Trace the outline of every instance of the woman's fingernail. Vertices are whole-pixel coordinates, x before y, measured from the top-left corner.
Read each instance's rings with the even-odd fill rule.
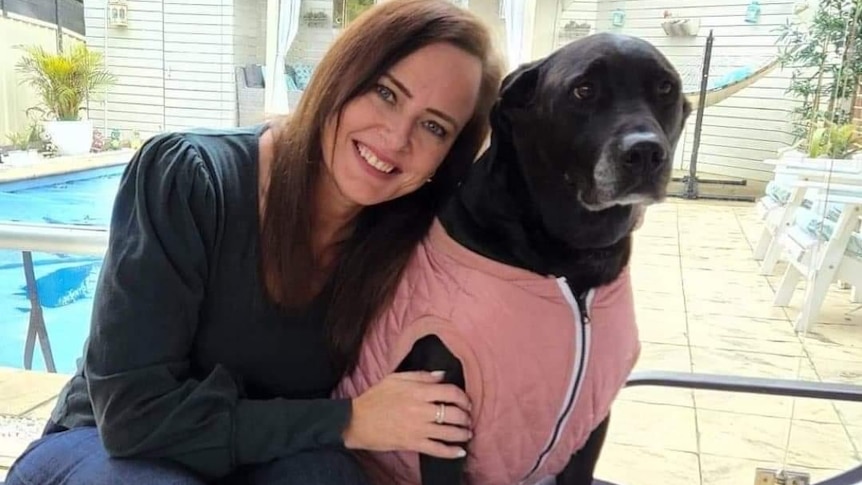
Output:
[[[432,371],[431,374],[433,377],[440,378],[444,377],[445,373],[446,372],[442,370],[438,370],[436,371]]]
[[[457,458],[461,458],[465,457],[467,453],[465,449],[461,448],[457,453]]]

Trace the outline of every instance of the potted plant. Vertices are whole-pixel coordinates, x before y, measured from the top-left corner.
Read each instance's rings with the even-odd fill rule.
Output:
[[[782,153],[781,158],[789,164],[839,172],[862,172],[862,154],[859,153],[862,148],[862,137],[857,126],[852,123],[837,124],[826,121],[820,121],[813,128],[810,138],[800,140]]]
[[[83,43],[70,46],[66,52],[56,53],[48,52],[40,46],[22,46],[24,54],[16,66],[16,70],[24,76],[22,82],[30,85],[36,90],[42,102],[43,112],[50,120],[45,123],[45,130],[61,155],[72,155],[85,154],[90,151],[93,133],[93,122],[81,118],[80,113],[92,95],[116,82],[114,76],[105,69],[102,54],[88,49]]]
[[[800,19],[788,20],[776,29],[778,33],[777,43],[780,49],[779,59],[781,68],[793,68],[791,83],[786,91],[802,102],[793,111],[793,122],[792,131],[796,141],[803,140],[802,147],[807,149],[816,128],[825,122],[841,125],[851,122],[853,100],[862,75],[862,18],[856,10],[862,6],[859,2],[845,2],[841,0],[822,0],[810,21]]]
[[[18,132],[14,132],[7,134],[7,138],[13,149],[8,151],[3,158],[3,163],[12,166],[17,166],[30,164],[38,161],[39,157],[38,152],[35,148],[31,140],[31,130],[23,130]]]

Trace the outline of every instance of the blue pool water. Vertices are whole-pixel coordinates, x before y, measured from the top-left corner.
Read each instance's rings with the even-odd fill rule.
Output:
[[[101,262],[99,257],[57,253],[33,253],[34,269],[45,321],[57,371],[63,373],[73,373],[89,329],[89,321],[93,300],[93,291]],[[28,187],[21,188],[21,184],[0,186],[0,221],[108,226],[114,199],[123,167],[119,166],[107,171],[101,170],[78,175],[72,181],[43,180],[43,184],[28,182]],[[0,366],[24,368],[24,348],[30,313],[30,304],[27,298],[21,251],[0,250]],[[33,360],[33,370],[45,370],[44,360],[37,342]]]

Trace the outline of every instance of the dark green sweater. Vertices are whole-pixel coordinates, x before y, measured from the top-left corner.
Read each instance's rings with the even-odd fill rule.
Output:
[[[197,131],[159,135],[148,141],[132,159],[123,176],[113,209],[109,244],[95,297],[91,328],[82,368],[61,393],[52,420],[68,428],[97,424],[108,453],[124,457],[156,457],[172,459],[209,478],[224,476],[239,465],[258,463],[303,450],[343,445],[341,434],[350,417],[350,401],[326,399],[338,380],[327,353],[319,299],[304,315],[285,315],[265,298],[258,269],[259,239],[258,194],[258,140],[265,126],[242,129]]]

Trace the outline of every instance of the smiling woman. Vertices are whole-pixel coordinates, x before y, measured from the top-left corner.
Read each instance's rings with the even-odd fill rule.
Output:
[[[488,133],[487,119],[502,75],[486,27],[471,14],[446,0],[389,0],[362,13],[339,37],[318,66],[296,110],[290,117],[259,126],[166,133],[148,140],[129,163],[121,179],[111,216],[110,239],[95,292],[91,328],[82,367],[62,392],[45,434],[12,466],[6,484],[184,483],[346,485],[367,483],[348,450],[408,450],[445,458],[461,456],[464,450],[441,442],[466,440],[469,403],[461,390],[441,383],[441,376],[428,372],[398,373],[354,399],[331,399],[335,384],[353,368],[369,322],[384,309],[412,251],[429,229],[437,209],[469,167]],[[435,424],[436,402],[451,402],[456,424]],[[397,426],[399,433],[381,432],[383,423]]]

